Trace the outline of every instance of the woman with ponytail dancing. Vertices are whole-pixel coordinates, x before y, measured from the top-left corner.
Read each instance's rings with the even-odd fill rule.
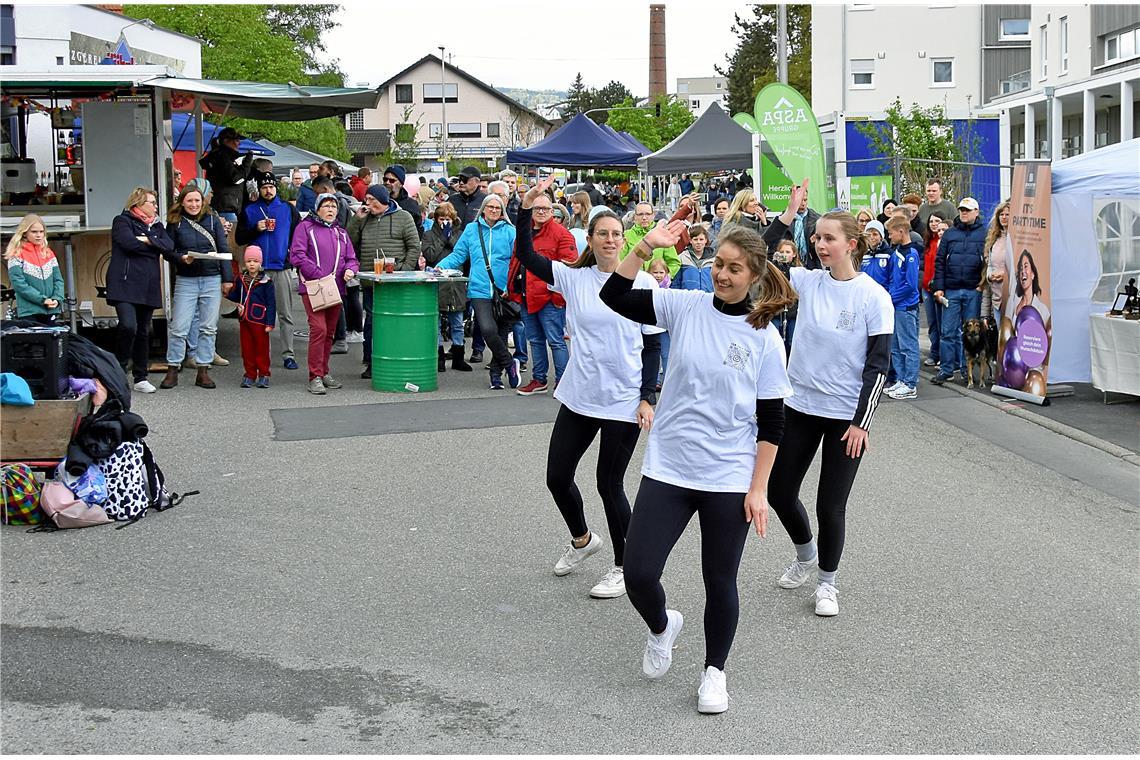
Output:
[[[642,666],[649,678],[662,678],[670,668],[673,644],[683,627],[682,613],[668,608],[660,577],[671,550],[695,514],[700,520],[702,568],[706,593],[704,617],[706,653],[696,709],[703,713],[722,713],[729,707],[724,669],[739,617],[737,574],[750,522],[761,537],[767,533],[766,490],[783,429],[783,399],[791,393],[786,373],[783,341],[770,321],[796,300],[787,280],[768,259],[765,245],[758,233],[739,225],[722,229],[712,270],[714,293],[686,290],[633,290],[633,280],[642,261],[651,258],[653,249],[675,245],[682,221],[652,229],[610,277],[600,293],[603,301],[618,313],[639,323],[666,328],[672,337],[673,359],[649,438],[639,490],[627,538],[626,579],[628,597],[649,628]],[[751,304],[749,290],[759,283],[761,298]]]

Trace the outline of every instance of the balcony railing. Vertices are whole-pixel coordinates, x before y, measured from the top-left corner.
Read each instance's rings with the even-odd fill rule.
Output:
[[[999,83],[999,96],[1011,94],[1031,88],[1031,70],[1026,70],[1013,75]]]

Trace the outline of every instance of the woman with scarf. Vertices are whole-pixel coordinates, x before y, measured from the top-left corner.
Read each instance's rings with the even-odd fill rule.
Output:
[[[113,220],[111,234],[111,255],[106,276],[106,296],[108,304],[115,308],[118,319],[115,355],[125,372],[129,363],[133,363],[134,390],[144,393],[154,393],[157,388],[147,380],[150,323],[155,309],[161,307],[159,258],[174,251],[174,244],[157,217],[157,193],[152,189],[136,187],[128,197],[124,211]]]
[[[16,296],[16,317],[51,324],[61,312],[65,296],[65,285],[56,256],[47,243],[46,228],[42,217],[30,213],[22,219],[8,245],[5,253],[10,281]]]
[[[165,256],[176,266],[176,278],[173,296],[173,312],[168,331],[167,372],[159,387],[167,390],[176,386],[182,363],[188,356],[188,345],[195,345],[196,386],[211,389],[217,386],[207,373],[215,355],[214,350],[221,298],[232,286],[233,278],[231,262],[193,257],[193,253],[229,253],[225,229],[220,218],[212,212],[201,189],[189,183],[168,213],[167,232],[174,244],[174,250]]]
[[[329,373],[329,359],[342,304],[333,305],[315,312],[305,284],[333,274],[342,300],[346,294],[346,283],[356,277],[359,270],[357,257],[345,229],[337,223],[338,199],[335,193],[318,194],[315,212],[300,222],[293,235],[289,257],[299,276],[299,290],[309,322],[309,342],[308,359],[309,379],[307,390],[314,395],[324,395],[327,389],[336,389],[343,386]]]

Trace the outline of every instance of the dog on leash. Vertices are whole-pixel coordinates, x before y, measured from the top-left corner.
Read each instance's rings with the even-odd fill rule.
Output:
[[[997,350],[997,327],[991,322],[985,325],[981,319],[971,319],[964,322],[962,342],[966,360],[967,388],[974,388],[974,367],[978,367],[978,385],[985,388],[987,375],[991,384],[994,379],[994,366]]]

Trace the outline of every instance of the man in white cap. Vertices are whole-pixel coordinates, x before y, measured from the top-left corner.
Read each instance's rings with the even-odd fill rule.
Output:
[[[942,236],[935,259],[935,273],[930,287],[936,300],[945,298],[942,320],[940,345],[941,361],[940,372],[930,381],[938,386],[953,378],[955,371],[965,372],[962,344],[962,329],[966,320],[980,318],[981,292],[977,289],[986,265],[984,253],[986,228],[980,219],[979,203],[973,198],[967,196],[958,203],[958,215],[953,224]]]

